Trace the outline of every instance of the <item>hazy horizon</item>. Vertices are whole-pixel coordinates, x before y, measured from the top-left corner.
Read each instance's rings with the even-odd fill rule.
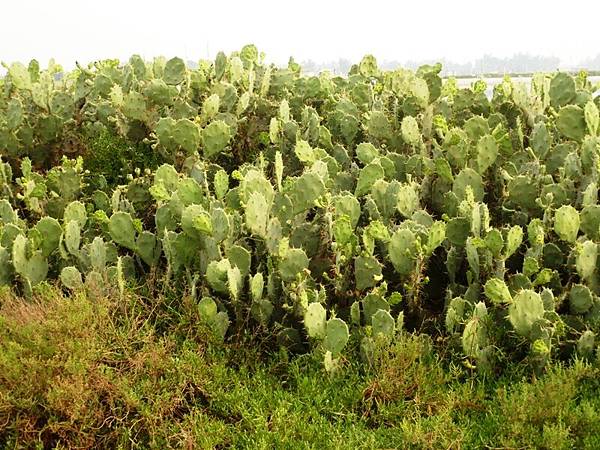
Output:
[[[560,68],[578,67],[588,61],[597,61],[600,67],[600,48],[594,27],[582,27],[568,12],[577,12],[580,17],[600,16],[600,5],[577,0],[570,2],[568,11],[554,6],[557,2],[537,4],[506,0],[496,7],[486,7],[472,0],[458,0],[454,2],[424,2],[392,5],[380,0],[372,0],[367,6],[354,1],[319,2],[312,0],[282,6],[281,2],[262,1],[201,4],[177,0],[166,3],[155,0],[120,2],[113,0],[93,4],[71,0],[42,1],[36,0],[4,4],[5,22],[0,29],[0,39],[6,43],[0,55],[0,60],[7,63],[35,58],[44,66],[51,57],[68,69],[77,61],[85,64],[95,60],[110,58],[128,59],[134,53],[149,59],[157,55],[179,56],[187,60],[212,59],[218,51],[231,52],[253,42],[271,63],[285,64],[291,55],[298,62],[311,60],[320,63],[342,60],[358,62],[364,54],[374,54],[379,62],[396,61],[405,64],[411,61],[450,61],[457,64],[469,64],[487,55],[501,59],[520,54],[558,59]]]

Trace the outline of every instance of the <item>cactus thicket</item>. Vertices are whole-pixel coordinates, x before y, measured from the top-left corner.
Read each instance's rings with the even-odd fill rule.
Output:
[[[501,358],[513,356],[537,364],[569,350],[588,358],[595,355],[600,324],[599,241],[600,96],[583,72],[576,77],[564,72],[536,75],[529,90],[507,78],[487,97],[483,80],[464,90],[440,77],[441,65],[423,66],[416,71],[380,69],[374,56],[365,56],[345,78],[329,74],[305,75],[292,60],[288,67],[269,66],[254,45],[228,55],[220,52],[214,61],[201,61],[192,69],[181,58],[146,60],[136,55],[126,61],[99,61],[58,77],[59,66],[42,69],[9,63],[0,91],[0,282],[30,297],[44,282],[61,284],[67,292],[121,293],[150,279],[153,288],[168,286],[197,304],[196,320],[220,340],[244,335],[240,327],[252,327],[252,332],[278,333],[280,343],[318,351],[330,373],[343,367],[345,352],[359,350],[371,362],[379,340],[390,342],[402,333],[404,316],[415,326],[443,321],[449,340],[471,365],[488,370]],[[126,160],[116,178],[100,165],[90,172],[85,161],[96,156],[85,145],[99,135],[113,137],[131,150],[140,148],[156,159],[141,168]]]

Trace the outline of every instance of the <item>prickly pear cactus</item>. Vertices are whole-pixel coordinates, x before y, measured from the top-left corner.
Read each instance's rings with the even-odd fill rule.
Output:
[[[222,152],[227,146],[231,138],[231,132],[229,126],[223,121],[217,120],[212,122],[203,129],[201,133],[201,138],[204,151],[204,156],[207,158],[211,158]]]
[[[584,314],[588,312],[591,308],[593,304],[594,298],[592,293],[588,287],[580,284],[576,284],[572,286],[569,295],[569,303],[570,309],[573,314]]]
[[[188,154],[195,154],[199,148],[201,140],[199,127],[193,122],[187,119],[181,119],[177,121],[172,129],[172,137],[174,142]]]
[[[349,330],[347,325],[342,319],[336,318],[332,318],[327,322],[325,338],[323,344],[326,350],[330,352],[333,356],[337,356],[343,350],[349,339]]]
[[[245,206],[245,215],[246,225],[251,233],[263,238],[266,238],[269,209],[270,207],[267,202],[267,201],[263,195],[257,192],[251,193]]]
[[[313,301],[308,307],[304,315],[304,324],[306,328],[308,336],[312,338],[319,339],[325,338],[327,330],[326,309],[319,303]]]
[[[454,180],[452,190],[459,200],[464,200],[467,194],[467,190],[472,193],[474,199],[477,203],[483,201],[484,193],[483,182],[481,177],[474,169],[466,168],[461,170]]]
[[[561,239],[571,243],[575,242],[580,226],[580,219],[578,211],[573,207],[569,205],[564,205],[555,211],[554,230]]]
[[[400,229],[392,235],[388,248],[389,257],[396,271],[401,275],[408,276],[415,269],[416,261],[418,254],[416,242],[416,236],[408,229]]]
[[[111,216],[109,223],[109,230],[111,238],[118,244],[131,250],[136,249],[136,231],[133,220],[130,214],[125,212],[117,212]]]
[[[448,341],[463,349],[465,365],[490,369],[499,354],[542,368],[555,354],[571,351],[593,358],[600,321],[600,279],[597,272],[600,223],[598,188],[600,113],[594,85],[587,78],[563,73],[534,75],[530,89],[505,78],[488,98],[483,80],[461,90],[453,80],[441,81],[441,65],[385,72],[370,55],[351,68],[348,77],[306,76],[293,60],[285,70],[269,66],[253,44],[229,55],[219,52],[214,61],[200,61],[197,68],[188,68],[181,58],[145,60],[136,55],[127,62],[101,61],[59,78],[60,66],[8,64],[0,100],[0,284],[16,285],[18,292],[31,296],[42,281],[58,282],[68,291],[126,295],[126,290],[152,280],[198,302],[198,323],[222,340],[232,325],[234,340],[249,323],[261,334],[280,330],[278,342],[295,350],[309,347],[322,354],[328,373],[342,369],[350,333],[366,362],[373,362],[379,346],[400,336],[404,311],[412,318],[437,321],[443,301]],[[90,164],[105,151],[107,163]]]
[[[466,323],[461,340],[463,351],[466,356],[475,359],[479,357],[482,351],[488,344],[488,340],[486,332],[486,328],[481,318],[474,317]]]
[[[597,243],[591,241],[585,241],[579,246],[577,254],[576,263],[577,272],[582,279],[586,280],[590,280],[593,276],[595,272],[598,253]]]
[[[198,312],[201,322],[208,326],[219,339],[223,340],[225,336],[230,323],[226,311],[218,311],[217,305],[213,299],[209,297],[203,297],[198,303]]]
[[[575,99],[576,93],[576,88],[574,80],[569,74],[563,73],[557,73],[551,80],[549,92],[551,104],[555,108],[564,106],[570,103]]]
[[[504,281],[497,278],[490,278],[485,284],[484,289],[485,295],[492,303],[497,304],[511,303],[512,297],[508,288]]]
[[[415,211],[419,208],[419,197],[417,189],[415,184],[410,184],[402,185],[399,190],[397,194],[397,208],[400,213],[406,218],[410,218]]]
[[[44,256],[47,257],[57,249],[59,245],[62,232],[62,228],[57,220],[51,217],[42,217],[35,226],[35,228],[40,234],[42,238],[41,249]]]
[[[403,140],[408,144],[414,146],[418,146],[421,141],[421,135],[418,124],[415,118],[411,116],[407,116],[403,118],[401,125],[401,132]]]
[[[34,286],[45,280],[47,275],[49,266],[41,251],[32,251],[28,248],[31,244],[25,236],[18,234],[12,244],[12,259],[15,272],[21,276],[24,280],[32,286]]]
[[[71,290],[75,290],[80,289],[83,285],[82,275],[76,267],[70,266],[65,268],[61,271],[60,278],[62,284],[66,287]]]
[[[279,269],[282,280],[289,282],[294,281],[298,275],[300,275],[304,270],[308,268],[309,260],[305,252],[301,249],[295,248],[290,248],[286,253],[279,265]]]
[[[380,309],[372,316],[372,324],[373,336],[382,335],[391,340],[394,336],[396,323],[391,315],[388,311]]]
[[[78,221],[72,220],[66,224],[64,234],[64,241],[66,245],[68,252],[75,256],[78,255],[81,241],[81,232],[80,227]]]
[[[184,61],[180,58],[176,57],[167,61],[164,68],[163,78],[166,83],[170,85],[177,85],[183,82],[186,73],[186,69]]]
[[[492,166],[496,160],[498,156],[499,150],[498,146],[493,136],[487,135],[482,137],[479,141],[477,145],[477,161],[479,169],[479,173],[482,174],[486,172],[486,170]]]
[[[589,358],[593,356],[595,349],[596,351],[595,338],[595,333],[590,330],[586,330],[580,337],[577,343],[577,351],[581,356]]]
[[[376,286],[382,277],[382,267],[378,260],[373,256],[360,255],[356,258],[354,270],[355,276],[355,284],[357,289],[362,290]]]
[[[534,291],[526,289],[517,293],[509,307],[509,313],[508,318],[515,331],[521,336],[528,338],[532,337],[532,332],[535,324],[543,320],[544,316],[544,305],[540,295]]]

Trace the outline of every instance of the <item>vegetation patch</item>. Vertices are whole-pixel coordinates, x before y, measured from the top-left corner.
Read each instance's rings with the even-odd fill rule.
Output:
[[[12,64],[0,82],[0,284],[3,288],[0,337],[1,438],[12,447],[190,447],[473,448],[488,447],[593,448],[597,445],[596,383],[600,321],[599,225],[600,89],[585,73],[534,74],[529,87],[506,78],[489,95],[483,79],[462,90],[454,79],[441,79],[441,64],[386,71],[368,54],[343,77],[326,73],[306,76],[292,59],[286,67],[269,66],[253,44],[189,68],[180,58],[103,60],[64,74],[58,65]]]

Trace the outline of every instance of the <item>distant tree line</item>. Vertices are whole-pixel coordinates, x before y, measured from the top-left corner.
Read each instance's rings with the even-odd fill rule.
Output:
[[[526,73],[555,71],[559,68],[576,70],[583,69],[594,71],[600,71],[600,54],[595,57],[582,61],[574,67],[564,67],[559,57],[532,55],[521,52],[506,58],[501,58],[486,54],[474,61],[465,63],[459,63],[446,59],[410,60],[403,62],[396,60],[389,60],[379,61],[380,68],[390,70],[400,67],[415,69],[424,64],[433,64],[440,61],[443,66],[443,75],[450,76],[465,76],[483,74]],[[336,60],[320,62],[309,60],[301,62],[304,71],[308,73],[317,73],[323,70],[329,70],[336,74],[347,74],[351,67],[353,62],[345,58],[340,58]]]

